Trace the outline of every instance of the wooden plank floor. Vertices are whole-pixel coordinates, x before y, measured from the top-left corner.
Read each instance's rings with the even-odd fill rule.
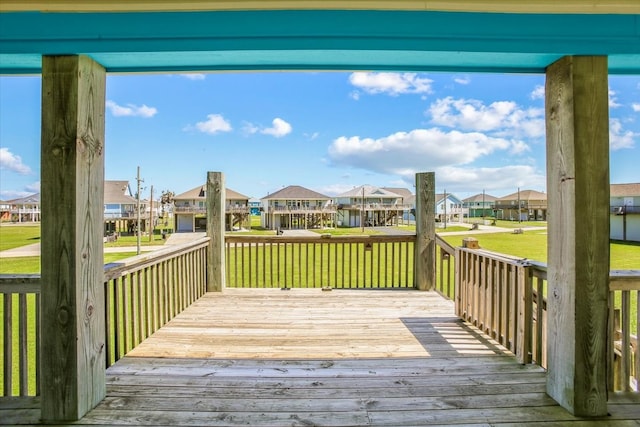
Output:
[[[637,396],[619,395],[610,406],[611,416],[600,420],[582,420],[574,418],[545,394],[545,372],[533,365],[521,365],[503,348],[454,316],[452,303],[435,294],[414,291],[322,290],[271,290],[227,289],[221,294],[207,294],[107,371],[107,398],[77,425],[226,426],[231,425],[278,426],[290,425],[377,426],[463,425],[480,426],[510,425],[579,426],[640,426],[640,401]],[[0,411],[0,423],[36,423],[38,410],[25,408],[20,411]]]

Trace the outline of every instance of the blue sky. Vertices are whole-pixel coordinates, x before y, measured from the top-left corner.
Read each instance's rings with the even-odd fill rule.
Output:
[[[484,191],[499,197],[515,192],[518,188],[545,191],[544,75],[515,75],[427,73],[271,72],[267,73],[245,73],[109,75],[107,81],[105,179],[129,180],[134,190],[137,165],[141,167],[145,198],[152,184],[156,194],[167,189],[179,194],[205,182],[207,171],[223,171],[229,188],[258,199],[287,185],[301,185],[331,196],[363,184],[407,187],[413,191],[414,172],[435,171],[437,192],[450,191],[462,198]],[[0,77],[0,199],[7,200],[40,191],[40,77]],[[611,183],[640,182],[640,76],[609,76]]]

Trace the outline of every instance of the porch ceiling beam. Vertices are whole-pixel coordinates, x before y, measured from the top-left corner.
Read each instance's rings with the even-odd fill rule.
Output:
[[[384,0],[276,0],[269,1],[251,0],[192,0],[186,1],[164,0],[89,0],[73,2],[65,0],[32,1],[16,0],[3,0],[0,10],[17,11],[37,11],[60,12],[71,11],[80,12],[103,11],[180,11],[203,10],[251,10],[274,9],[328,9],[351,10],[414,10],[495,12],[504,13],[605,13],[609,14],[628,13],[638,10],[637,0],[565,0],[561,2],[554,0],[541,0],[525,2],[518,0],[399,0],[394,1]]]
[[[380,10],[275,10],[111,13],[66,13],[0,12],[0,74],[39,73],[41,55],[83,53],[104,65],[108,72],[146,72],[163,71],[313,69],[361,69],[523,72],[543,72],[548,65],[565,55],[608,55],[611,73],[640,73],[640,6],[635,14],[522,14]]]
[[[607,57],[565,57],[548,67],[546,83],[547,186],[549,206],[548,235],[548,280],[547,303],[548,364],[547,389],[550,396],[576,416],[603,416],[607,414],[606,366],[609,265],[609,141]]]
[[[47,422],[78,420],[105,397],[105,306],[103,284],[103,223],[105,103],[106,74],[104,68],[87,57],[79,56],[43,57],[41,166],[42,182],[41,199],[43,214],[41,226],[42,318],[41,324],[42,350],[40,364],[42,419]]]

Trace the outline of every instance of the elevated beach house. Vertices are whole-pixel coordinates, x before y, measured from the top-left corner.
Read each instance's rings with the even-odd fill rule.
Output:
[[[350,227],[373,226],[382,226],[397,225],[402,220],[404,211],[411,209],[411,205],[404,203],[405,198],[409,199],[410,195],[408,191],[401,195],[383,188],[367,185],[361,185],[341,194],[337,195],[334,199],[337,209],[337,226],[341,225]]]
[[[501,219],[515,221],[545,221],[547,218],[547,194],[534,190],[521,190],[497,199],[494,206],[496,219]]]
[[[497,197],[484,193],[480,193],[464,199],[462,200],[464,210],[466,210],[468,218],[475,218],[490,217],[494,215],[494,211],[493,211]]]
[[[206,185],[200,185],[174,197],[174,228],[176,232],[185,232],[206,231],[207,216],[206,205]],[[249,197],[227,188],[225,190],[225,229],[229,231],[242,228],[250,228],[249,219]]]
[[[334,225],[336,210],[331,198],[325,195],[298,185],[292,185],[261,198],[262,204],[261,223],[262,227],[273,230],[288,229],[298,229],[321,228]]]
[[[626,184],[612,184],[610,192],[610,217],[611,229],[610,227],[611,239],[615,240],[632,241],[640,242],[640,183],[628,183]]]

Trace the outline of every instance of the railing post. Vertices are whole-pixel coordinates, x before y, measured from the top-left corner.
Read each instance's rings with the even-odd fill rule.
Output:
[[[103,399],[106,393],[105,378],[105,348],[103,266],[104,125],[106,73],[102,66],[85,56],[45,56],[42,60],[42,134],[41,149],[42,205],[45,214],[42,219],[41,252],[42,290],[42,317],[41,330],[42,350],[40,363],[42,400],[41,409],[44,422],[78,420]]]
[[[221,291],[225,286],[225,226],[224,222],[225,216],[225,181],[223,173],[219,172],[208,172],[207,177],[206,197],[207,215],[207,234],[210,238],[207,265],[207,292]]]
[[[435,290],[436,263],[435,252],[436,248],[435,233],[435,172],[426,172],[416,174],[416,206],[415,210],[416,224],[416,237],[414,263],[415,279],[414,286],[420,290]]]
[[[548,360],[547,393],[570,412],[578,416],[605,416],[607,412],[606,355],[607,331],[607,300],[610,252],[609,183],[609,133],[607,56],[568,56],[560,59],[547,68],[545,107],[546,111],[547,185],[549,210],[548,235]]]
[[[532,331],[533,309],[532,292],[531,267],[525,263],[521,263],[517,268],[517,280],[518,310],[517,325],[516,348],[516,355],[518,362],[525,364],[531,363],[532,355],[531,349],[532,347]]]

